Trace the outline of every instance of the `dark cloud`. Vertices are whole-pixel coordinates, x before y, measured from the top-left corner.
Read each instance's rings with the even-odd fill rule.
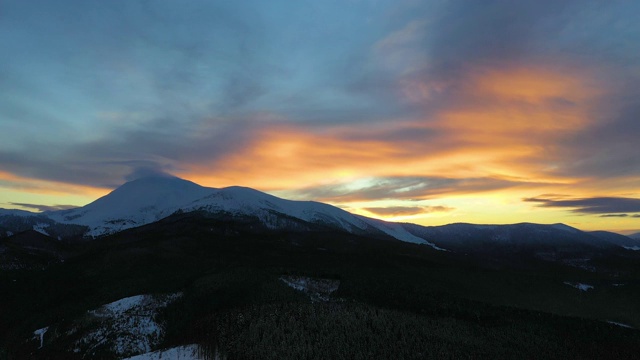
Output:
[[[450,212],[455,210],[455,208],[444,206],[420,206],[412,207],[396,206],[391,207],[369,207],[364,209],[374,214],[384,216],[398,216],[415,215],[432,213],[439,212]]]
[[[52,211],[65,210],[76,208],[78,207],[74,205],[42,205],[38,204],[20,203],[11,202],[10,205],[26,208],[40,212]]]
[[[522,61],[523,57],[539,49],[540,42],[547,42],[549,34],[556,32],[562,27],[564,18],[575,1],[556,1],[552,0],[528,1],[495,0],[483,1],[455,0],[445,2],[431,29],[436,31],[430,42],[430,51],[437,59],[436,63],[440,70],[457,68],[468,63]]]
[[[634,198],[612,197],[600,197],[573,199],[564,198],[536,197],[532,198],[526,198],[522,201],[536,203],[538,207],[563,208],[568,208],[577,213],[590,214],[601,214],[611,216],[617,213],[622,213],[623,217],[627,213],[640,213],[640,199]]]
[[[611,179],[619,177],[640,176],[640,159],[637,155],[637,143],[640,132],[640,105],[638,101],[640,97],[640,89],[635,85],[627,84],[628,80],[621,80],[602,101],[603,103],[593,115],[596,119],[592,125],[568,134],[562,138],[558,145],[561,152],[565,154],[565,166],[558,168],[557,172],[561,174],[570,174],[574,176],[595,177],[601,179]],[[634,83],[638,80],[638,76],[630,76]]]

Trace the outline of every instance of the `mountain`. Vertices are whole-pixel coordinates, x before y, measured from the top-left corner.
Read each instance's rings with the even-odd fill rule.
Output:
[[[402,225],[359,216],[327,204],[310,201],[294,201],[282,199],[253,189],[235,186],[220,189],[203,187],[192,182],[175,177],[163,176],[143,178],[128,182],[101,198],[83,207],[46,213],[47,217],[59,223],[83,225],[90,228],[86,235],[95,237],[110,234],[157,221],[179,211],[185,212],[202,211],[212,214],[251,217],[256,218],[269,229],[287,227],[305,230],[308,224],[315,224],[356,234],[386,237],[408,242],[428,244],[424,239],[415,236],[404,229]]]
[[[218,189],[211,194],[182,208],[185,211],[205,211],[211,213],[226,213],[256,217],[269,228],[273,229],[290,226],[292,218],[308,223],[320,225],[333,229],[339,229],[353,234],[381,236],[386,236],[407,242],[432,245],[423,239],[412,234],[405,230],[402,224],[386,222],[357,215],[327,204],[311,201],[298,201],[286,200],[245,187],[230,187],[222,189]]]
[[[628,237],[636,240],[640,240],[640,232],[636,232],[638,233],[635,233],[628,235]]]
[[[570,261],[590,259],[604,251],[618,250],[622,247],[630,248],[640,244],[640,242],[614,233],[604,232],[587,233],[563,224],[553,224],[549,225],[526,223],[503,225],[480,225],[461,223],[426,227],[413,224],[403,224],[409,232],[438,246],[455,252],[479,255],[483,257],[497,257],[503,259],[518,259],[512,255],[519,255],[553,261]]]

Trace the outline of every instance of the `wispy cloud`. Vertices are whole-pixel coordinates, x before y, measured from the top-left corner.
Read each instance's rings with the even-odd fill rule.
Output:
[[[318,199],[326,201],[366,201],[386,199],[409,200],[427,199],[443,197],[458,194],[474,194],[522,186],[534,186],[539,185],[491,178],[469,178],[465,179],[426,177],[380,177],[371,178],[361,181],[353,181],[308,187],[287,191],[288,196],[301,199],[308,198]]]

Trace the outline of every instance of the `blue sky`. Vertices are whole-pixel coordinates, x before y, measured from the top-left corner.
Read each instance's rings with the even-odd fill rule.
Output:
[[[246,185],[287,197],[325,201],[365,215],[430,224],[464,221],[474,222],[563,221],[579,227],[628,231],[640,229],[640,164],[636,142],[640,133],[640,49],[639,3],[627,1],[357,1],[2,1],[0,7],[0,207],[80,206],[131,178],[163,171],[211,186]]]

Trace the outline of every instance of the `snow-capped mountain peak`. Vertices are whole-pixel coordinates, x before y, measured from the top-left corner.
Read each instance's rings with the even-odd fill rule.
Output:
[[[49,217],[61,223],[70,223],[88,226],[91,229],[89,235],[96,236],[150,223],[164,218],[183,206],[212,193],[215,189],[203,187],[192,182],[175,177],[165,176],[155,176],[138,179],[128,182],[114,190],[110,193],[83,207],[74,209],[49,213]]]

